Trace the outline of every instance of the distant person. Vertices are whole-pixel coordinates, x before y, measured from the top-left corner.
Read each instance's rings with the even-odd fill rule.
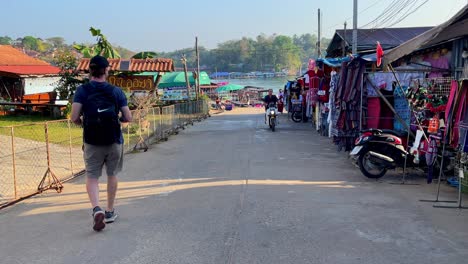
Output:
[[[282,90],[280,88],[279,92],[278,101],[278,112],[283,113],[284,105],[284,94]]]
[[[216,105],[216,110],[220,110],[221,109],[220,102],[221,102],[219,96],[217,96],[215,101]]]
[[[278,99],[282,100],[280,99],[284,97],[284,95],[283,90],[281,89],[279,90]]]
[[[121,89],[106,82],[110,69],[108,60],[101,56],[95,56],[90,61],[89,71],[90,71],[90,82],[79,87],[75,93],[72,108],[71,119],[75,124],[83,126],[84,154],[84,158],[86,170],[86,188],[92,206],[93,228],[96,231],[100,231],[105,228],[105,224],[114,222],[117,217],[114,208],[114,204],[118,182],[116,175],[122,170],[123,160],[123,139],[120,122],[128,122],[132,121],[132,116],[128,106],[125,95]],[[104,165],[108,176],[107,185],[107,207],[104,212],[99,205],[99,189],[98,180],[101,175]],[[122,112],[122,117],[119,122],[119,112]],[[79,117],[83,114],[83,120]]]

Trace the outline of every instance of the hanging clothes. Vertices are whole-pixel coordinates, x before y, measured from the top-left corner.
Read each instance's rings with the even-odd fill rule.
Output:
[[[459,146],[458,145],[460,140],[460,134],[459,125],[466,111],[467,105],[467,95],[468,89],[467,85],[461,85],[458,94],[457,99],[459,99],[455,101],[454,113],[453,126],[455,129],[453,131],[453,135],[451,141],[451,146],[455,148]]]
[[[400,122],[396,117],[394,120],[394,130],[401,131],[405,131],[410,124],[410,109],[407,98],[406,97],[406,92],[409,88],[406,86],[401,87],[403,88],[396,87],[394,91],[394,109],[395,111],[401,118],[406,125],[406,126]]]
[[[360,101],[361,103],[361,87],[363,76],[365,69],[365,62],[360,59],[356,59],[348,63],[344,62],[342,64],[340,80],[335,93],[335,102],[334,102],[336,113],[332,115],[332,120],[333,126],[332,131],[335,137],[334,142],[340,147],[338,148],[349,152],[354,145],[354,140],[359,134],[359,127],[361,116]]]
[[[380,114],[381,111],[380,98],[370,97],[372,98],[368,98],[368,103],[367,101],[368,107],[368,112],[367,117],[368,115],[367,122],[367,128],[372,128],[377,129],[379,128]]]
[[[336,112],[335,107],[335,100],[336,86],[339,80],[339,76],[336,71],[331,71],[330,90],[329,101],[328,105],[329,109],[327,121],[328,123],[328,136],[331,137],[333,136],[332,129],[333,131],[333,125],[332,120],[334,119],[333,117]]]
[[[453,114],[452,115],[455,99],[458,92],[458,82],[454,80],[451,83],[451,88],[449,97],[448,102],[446,106],[445,113],[445,120],[447,124],[446,131],[445,129],[444,141],[447,142],[450,140],[453,129],[453,122],[452,118]]]

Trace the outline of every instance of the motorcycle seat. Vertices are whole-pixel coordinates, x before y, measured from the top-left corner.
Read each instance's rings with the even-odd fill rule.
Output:
[[[388,134],[393,135],[398,137],[403,138],[408,136],[408,132],[404,131],[397,131],[389,129],[375,129],[371,128],[371,129],[362,130],[361,133],[368,132],[370,132],[376,134]]]
[[[404,138],[408,136],[408,132],[404,131],[397,131],[389,129],[381,129],[382,133],[387,134],[393,135],[401,138]]]

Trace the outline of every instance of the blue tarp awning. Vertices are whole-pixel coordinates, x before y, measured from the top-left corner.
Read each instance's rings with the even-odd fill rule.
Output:
[[[322,62],[327,65],[331,67],[341,67],[342,62],[347,62],[351,61],[351,57],[344,57],[340,58],[323,58],[317,59],[317,62]]]

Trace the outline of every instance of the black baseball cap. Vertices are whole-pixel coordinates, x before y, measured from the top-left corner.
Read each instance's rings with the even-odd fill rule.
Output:
[[[107,68],[109,66],[109,62],[108,61],[105,57],[98,55],[91,58],[90,63],[90,68]]]

